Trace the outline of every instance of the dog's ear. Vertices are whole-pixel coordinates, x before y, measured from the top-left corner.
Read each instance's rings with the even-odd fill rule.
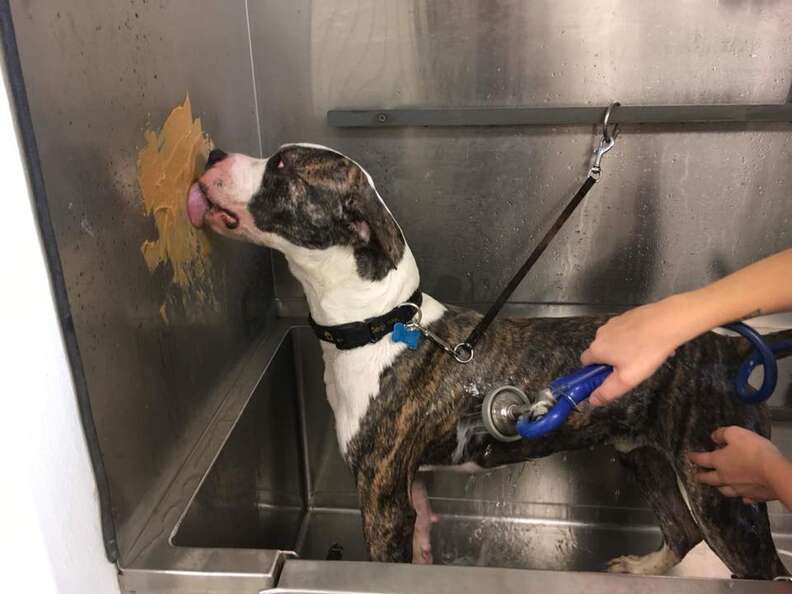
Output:
[[[404,250],[404,240],[400,230],[394,220],[372,188],[367,184],[362,184],[353,191],[347,194],[342,201],[342,219],[352,233],[354,246],[379,251],[391,264],[395,268],[401,260]]]

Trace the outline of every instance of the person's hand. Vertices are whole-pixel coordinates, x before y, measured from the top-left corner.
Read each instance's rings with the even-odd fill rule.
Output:
[[[614,369],[599,388],[595,390],[588,400],[593,406],[601,405],[616,399],[653,374],[657,369],[684,339],[680,340],[680,333],[677,328],[680,321],[678,309],[671,300],[664,300],[659,302],[639,307],[612,318],[597,330],[596,337],[587,350],[582,353],[581,362],[585,365],[593,363],[602,363],[611,365]]]
[[[696,475],[697,480],[717,488],[724,495],[730,497],[741,497],[746,504],[777,499],[778,495],[772,487],[771,474],[788,464],[777,448],[767,439],[749,430],[735,426],[718,428],[711,436],[712,440],[721,447],[711,452],[688,452],[689,459],[704,470]]]

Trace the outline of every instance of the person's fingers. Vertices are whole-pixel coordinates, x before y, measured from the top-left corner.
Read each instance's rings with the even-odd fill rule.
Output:
[[[716,470],[705,472],[696,473],[695,477],[698,481],[715,487],[719,487],[724,486],[724,483]]]
[[[583,365],[588,365],[597,362],[591,349],[592,348],[588,348],[580,355],[580,360]]]
[[[618,371],[614,370],[596,390],[592,393],[591,398],[593,398],[592,404],[595,406],[610,402],[621,396],[632,387],[625,384],[618,375]]]
[[[729,427],[718,427],[711,435],[712,441],[721,446],[727,445],[727,439],[726,432]]]
[[[731,497],[735,497],[739,496],[737,492],[733,487],[726,485],[724,486],[723,486],[718,489],[724,496]]]
[[[599,389],[598,389],[593,392],[589,398],[590,404],[595,407],[604,405],[608,404],[611,400],[603,396]]]
[[[701,467],[708,468],[714,468],[713,452],[688,452],[688,458],[695,464]]]

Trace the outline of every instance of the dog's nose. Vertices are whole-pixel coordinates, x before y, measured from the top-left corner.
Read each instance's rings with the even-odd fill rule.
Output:
[[[214,149],[209,153],[205,168],[208,169],[215,164],[225,159],[229,155],[223,151],[219,149]]]

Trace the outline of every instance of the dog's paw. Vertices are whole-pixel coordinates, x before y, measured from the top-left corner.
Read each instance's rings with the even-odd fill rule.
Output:
[[[416,526],[413,538],[413,555],[412,562],[415,564],[432,564],[433,560],[430,534],[431,532],[431,523],[427,526]],[[432,523],[437,522],[434,518]]]
[[[636,571],[640,565],[641,556],[631,555],[625,555],[610,560],[607,564],[607,571],[611,573],[624,573],[628,574],[641,573]]]
[[[429,565],[433,564],[433,558],[431,550],[431,547],[413,547],[413,556],[412,563],[414,564]]]
[[[426,488],[422,481],[416,479],[411,486],[411,503],[416,512],[412,543],[412,563],[417,564],[432,564],[433,560],[431,549],[431,535],[432,525],[439,521],[439,517],[432,512]]]
[[[641,575],[661,575],[665,573],[672,567],[678,563],[679,559],[667,546],[663,546],[661,549],[642,556],[632,555],[621,556],[613,559],[608,562],[607,571],[611,573],[619,573]]]
[[[429,512],[428,516],[423,516],[416,522],[413,535],[413,553],[412,562],[415,564],[432,564],[433,560],[431,544],[431,526],[439,521],[439,517],[435,514]]]

